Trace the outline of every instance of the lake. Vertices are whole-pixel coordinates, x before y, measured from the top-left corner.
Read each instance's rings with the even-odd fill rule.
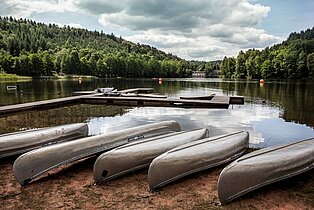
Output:
[[[41,79],[22,82],[8,82],[0,81],[0,106],[42,100],[71,96],[73,91],[88,90],[93,90],[100,87],[114,87],[119,90],[140,87],[153,87],[155,92],[171,97],[205,95],[212,93],[219,95],[239,95],[245,97],[245,105],[230,105],[229,109],[180,108],[158,107],[125,107],[98,105],[89,105],[83,104],[53,109],[22,113],[0,117],[0,133],[12,132],[17,130],[79,122],[87,122],[90,128],[89,133],[93,135],[104,133],[147,123],[168,120],[175,120],[179,122],[183,130],[205,127],[209,129],[211,135],[215,135],[238,130],[247,130],[250,134],[250,146],[259,148],[314,137],[314,81],[299,81],[277,80],[266,81],[261,85],[259,81],[245,80],[225,80],[217,79],[165,79],[161,82],[151,79],[99,79],[47,80]],[[9,85],[19,85],[20,91],[5,89]]]

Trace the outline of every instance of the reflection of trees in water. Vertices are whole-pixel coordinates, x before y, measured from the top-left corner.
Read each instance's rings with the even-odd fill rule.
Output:
[[[266,103],[271,106],[279,106],[283,108],[283,114],[279,117],[281,117],[287,121],[291,121],[302,124],[305,124],[314,128],[314,82],[298,81],[270,82],[260,85],[258,82],[254,83],[250,81],[245,82],[236,82],[231,84],[229,83],[221,83],[221,88],[225,94],[230,94],[230,91],[235,91],[234,95],[241,95],[245,96],[246,102],[257,103]]]
[[[4,117],[0,117],[0,134],[5,133],[18,131],[20,129],[28,129],[35,128],[46,127],[65,124],[85,122],[90,118],[95,117],[105,117],[110,116],[121,115],[128,111],[127,110],[126,107],[118,106],[94,105],[87,105],[83,104],[81,105],[77,105],[59,108],[55,109],[43,110],[18,114]]]

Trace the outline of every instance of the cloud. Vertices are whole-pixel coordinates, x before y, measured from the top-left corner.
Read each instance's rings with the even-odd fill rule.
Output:
[[[252,4],[246,1],[239,1],[239,3],[232,11],[230,16],[226,18],[226,23],[228,23],[231,25],[237,25],[246,27],[251,26],[255,26],[265,18],[267,17],[269,12],[271,11],[270,7],[263,6],[259,4]]]
[[[33,1],[27,0],[8,0],[4,3],[11,8],[12,8],[10,12],[5,15],[10,15],[19,18],[25,18],[29,17],[34,13],[56,12],[75,11],[77,10],[73,3],[74,3],[74,0],[37,0]]]
[[[125,37],[131,41],[149,44],[161,49],[178,55],[188,59],[200,59],[223,58],[223,53],[235,55],[240,49],[246,49],[251,47],[258,48],[262,48],[278,42],[283,38],[274,36],[261,29],[256,29],[257,25],[263,21],[271,10],[270,7],[258,4],[254,1],[246,0],[195,0],[191,1],[175,0],[162,1],[150,0],[125,0],[114,2],[95,0],[77,0],[76,5],[81,9],[86,10],[99,16],[99,23],[107,27],[112,27],[120,29],[133,31],[136,35]]]
[[[98,18],[98,22],[106,29],[114,29],[127,32],[124,38],[137,43],[138,42],[152,45],[164,51],[178,55],[183,58],[188,59],[221,59],[226,55],[236,55],[240,49],[244,50],[248,48],[262,48],[278,42],[283,38],[269,34],[264,30],[256,28],[267,17],[272,8],[256,3],[259,1],[249,0],[192,0],[188,1],[180,0],[121,0],[117,1],[101,0],[37,0],[33,1],[27,0],[5,0],[3,6],[0,11],[18,18],[33,17],[34,14],[57,13],[77,13],[77,18],[81,14],[88,14]],[[76,27],[81,27],[81,25],[73,25]]]
[[[124,0],[115,1],[99,0],[77,0],[79,1],[75,1],[75,5],[79,8],[85,9],[86,10],[93,14],[99,15],[102,14],[107,14],[118,13],[122,11],[124,7],[123,5],[126,3]]]
[[[71,27],[76,28],[84,28],[81,24],[73,23],[71,23],[67,24]]]

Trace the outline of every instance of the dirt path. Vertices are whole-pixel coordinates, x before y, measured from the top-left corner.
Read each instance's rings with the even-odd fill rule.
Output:
[[[251,193],[225,206],[220,206],[217,194],[217,182],[219,174],[223,167],[219,167],[199,173],[177,181],[162,188],[159,192],[151,193],[148,190],[147,177],[147,169],[142,170],[111,181],[102,185],[94,185],[93,180],[92,169],[95,157],[59,169],[27,186],[21,187],[15,180],[12,171],[12,165],[15,158],[8,158],[0,160],[0,209],[295,209],[314,209],[314,170],[309,172]]]

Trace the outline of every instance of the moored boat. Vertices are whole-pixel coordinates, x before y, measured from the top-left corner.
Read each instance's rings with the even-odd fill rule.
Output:
[[[249,192],[261,187],[299,174],[314,168],[314,138],[305,140],[258,150],[248,154],[236,160],[226,167],[220,174],[218,182],[218,195],[221,203],[224,204],[233,200]]]
[[[21,185],[26,184],[33,180],[37,177],[50,170],[64,164],[73,162],[73,161],[88,157],[98,153],[106,151],[130,142],[164,134],[176,132],[181,130],[180,125],[175,121],[166,121],[162,122],[154,123],[134,127],[101,135],[83,138],[73,141],[57,144],[31,151],[22,155],[15,160],[13,167],[13,172],[16,179]]]
[[[149,166],[152,160],[159,155],[175,147],[189,142],[208,137],[208,130],[205,128],[191,131],[183,131],[171,136],[165,136],[161,138],[155,139],[148,139],[141,141],[136,142],[126,145],[120,147],[105,153],[99,156],[95,162],[93,171],[94,177],[96,183],[104,182],[112,179],[135,170]]]
[[[82,137],[88,136],[88,127],[86,123],[73,123],[75,124],[70,124],[51,127],[23,131],[5,134],[0,135],[0,158],[24,153],[34,149],[49,145],[68,141]]]
[[[198,96],[180,96],[180,99],[193,100],[210,100],[215,96],[214,92],[213,94]]]
[[[148,181],[151,192],[152,191],[173,181],[193,173],[197,172],[219,165],[229,162],[241,156],[249,146],[249,137],[248,132],[242,131],[228,134],[211,137],[191,142],[177,147],[160,155],[154,159],[150,165],[148,172]]]

